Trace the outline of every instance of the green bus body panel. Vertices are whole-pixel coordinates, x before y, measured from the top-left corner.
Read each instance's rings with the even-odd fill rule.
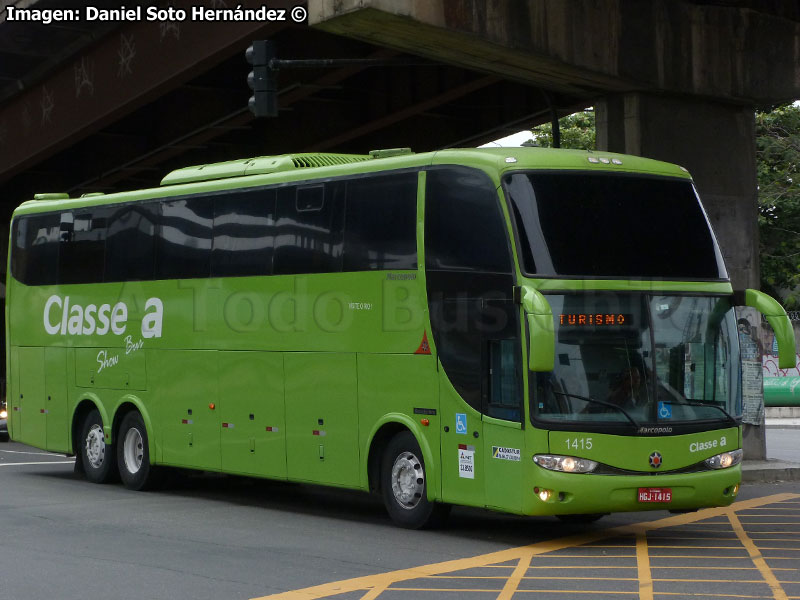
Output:
[[[76,386],[87,388],[104,388],[122,390],[145,390],[147,381],[145,356],[143,352],[136,352],[128,354],[120,352],[117,348],[74,348],[75,362],[74,366]]]
[[[523,514],[537,514],[542,515],[600,513],[653,510],[685,510],[730,505],[736,498],[734,490],[741,481],[741,465],[726,469],[696,473],[654,476],[648,474],[619,476],[561,473],[539,469],[533,478],[537,487],[555,492],[548,501],[543,502],[531,491]],[[668,503],[641,503],[637,501],[637,490],[641,487],[655,487],[670,488],[672,492],[672,501]]]
[[[441,416],[442,426],[449,429],[441,434],[442,501],[477,506],[485,506],[484,476],[485,478],[481,414],[464,402],[446,375],[440,363],[438,373]],[[465,415],[465,426],[461,431],[458,427],[458,414]]]
[[[217,403],[221,421],[221,467],[224,472],[279,478],[287,478],[286,450],[286,424],[284,404],[284,362],[282,353],[246,352],[227,352],[219,352],[219,394]]]
[[[464,403],[439,362],[427,307],[424,236],[425,171],[418,178],[417,229],[418,270],[222,278],[28,287],[8,277],[7,327],[9,387],[9,429],[13,439],[59,452],[73,452],[72,423],[81,401],[93,402],[102,415],[109,444],[112,440],[112,423],[124,406],[135,405],[146,421],[153,463],[369,490],[368,470],[373,443],[389,428],[408,428],[418,440],[425,461],[429,499],[523,514],[553,514],[666,508],[636,503],[637,487],[672,487],[674,499],[668,509],[728,505],[742,474],[739,467],[718,471],[653,476],[641,462],[655,450],[664,456],[666,470],[695,463],[724,450],[710,448],[691,452],[689,445],[726,435],[726,450],[741,447],[737,428],[688,435],[641,438],[568,432],[551,432],[531,426],[527,405],[521,423],[489,418]],[[23,203],[14,215],[38,213],[399,170],[418,170],[437,165],[460,165],[482,170],[499,187],[504,172],[532,169],[649,174],[690,180],[689,175],[677,166],[641,158],[601,153],[622,160],[622,165],[588,163],[589,152],[525,148],[449,150],[300,168],[285,156],[179,170],[160,188],[76,199],[51,198]],[[728,281],[559,280],[523,278],[516,266],[517,285],[537,291],[623,290],[731,294]],[[593,448],[568,452],[643,475],[580,475],[544,471],[531,460],[536,453],[564,453],[567,440],[593,437]],[[49,334],[57,322],[90,306],[119,303],[127,307],[121,333]],[[164,303],[159,336],[142,327],[152,298]],[[538,499],[535,486],[558,492],[547,503]],[[508,232],[513,233],[507,204],[500,202]],[[528,328],[525,310],[520,310],[522,340]],[[529,348],[523,343],[521,363],[527,365]],[[47,314],[44,305],[55,296],[59,299]],[[525,378],[520,392],[527,398],[529,381]],[[431,353],[423,353],[423,335]],[[510,244],[517,265],[516,245]]]
[[[551,431],[549,435],[549,452],[553,454],[578,456],[599,462],[620,469],[653,473],[684,468],[721,453],[739,448],[739,431],[738,427],[693,434],[652,437],[636,437],[563,431]],[[654,452],[661,453],[663,462],[661,466],[656,468],[649,465],[649,456]]]
[[[151,410],[153,420],[160,425],[155,431],[161,451],[161,460],[164,464],[212,470],[221,470],[221,420],[216,405],[218,394],[218,353],[213,351],[183,350],[153,350],[147,352],[148,371],[158,384],[153,386]]]
[[[299,352],[284,354],[286,396],[289,400],[286,405],[286,449],[288,474],[291,479],[352,487],[360,485],[358,433],[359,427],[356,354],[310,353]]]
[[[38,347],[24,347],[18,349],[19,363],[19,389],[15,404],[12,408],[13,420],[19,416],[19,431],[15,432],[20,440],[24,440],[31,445],[39,447],[46,447],[46,416],[44,412],[45,394],[45,373],[44,348]]]
[[[68,398],[68,350],[64,348],[49,347],[44,349],[46,370],[45,375],[45,392],[44,407],[46,419],[46,440],[48,449],[58,452],[71,453]]]
[[[367,472],[367,460],[372,441],[381,426],[392,423],[405,425],[419,441],[425,463],[429,498],[440,498],[439,451],[439,434],[441,426],[435,359],[430,355],[414,355],[358,354],[358,414],[360,435],[358,442],[361,454],[360,488],[368,489]],[[436,410],[436,414],[415,414],[414,409]],[[420,421],[424,418],[428,419],[429,425],[424,427]]]

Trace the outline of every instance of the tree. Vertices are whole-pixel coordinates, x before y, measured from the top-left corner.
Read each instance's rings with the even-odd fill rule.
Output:
[[[588,108],[559,119],[559,126],[561,142],[560,148],[595,150],[595,114],[593,109]],[[533,142],[542,147],[553,147],[552,125],[548,123],[532,128]]]
[[[783,105],[766,112],[756,112],[757,174],[758,182],[761,282],[762,289],[781,299],[786,309],[797,309],[800,305],[800,106]]]

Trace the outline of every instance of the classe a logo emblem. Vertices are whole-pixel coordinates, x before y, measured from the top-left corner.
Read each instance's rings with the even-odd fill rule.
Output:
[[[653,452],[649,457],[649,463],[651,467],[656,468],[660,467],[662,463],[662,455],[658,452]]]

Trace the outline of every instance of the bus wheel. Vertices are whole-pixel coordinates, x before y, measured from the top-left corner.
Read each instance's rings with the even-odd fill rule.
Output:
[[[117,439],[117,463],[121,479],[126,488],[134,490],[143,490],[152,487],[156,482],[157,469],[150,464],[148,440],[146,428],[140,413],[133,411],[125,415],[121,423]]]
[[[115,474],[114,447],[105,443],[105,438],[102,419],[97,409],[93,409],[87,415],[81,429],[80,446],[80,458],[85,476],[90,481],[94,483],[106,483],[114,479]]]
[[[590,523],[598,520],[608,513],[592,513],[590,514],[572,514],[556,515],[557,518],[567,523],[573,523],[577,524],[584,523]]]
[[[381,487],[383,499],[389,516],[397,525],[407,528],[414,529],[435,527],[443,524],[449,511],[450,506],[431,502],[427,499],[427,491],[425,469],[421,451],[415,438],[410,432],[404,431],[394,436],[386,447],[383,458],[381,473]]]

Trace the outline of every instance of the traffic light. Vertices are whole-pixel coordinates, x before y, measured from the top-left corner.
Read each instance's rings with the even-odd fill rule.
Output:
[[[262,40],[253,42],[246,50],[246,61],[253,66],[253,70],[249,73],[247,79],[249,87],[253,90],[253,94],[250,98],[248,104],[250,111],[257,117],[274,117],[278,115],[277,92],[277,70],[270,67],[270,62],[275,56],[274,46],[271,41]]]

